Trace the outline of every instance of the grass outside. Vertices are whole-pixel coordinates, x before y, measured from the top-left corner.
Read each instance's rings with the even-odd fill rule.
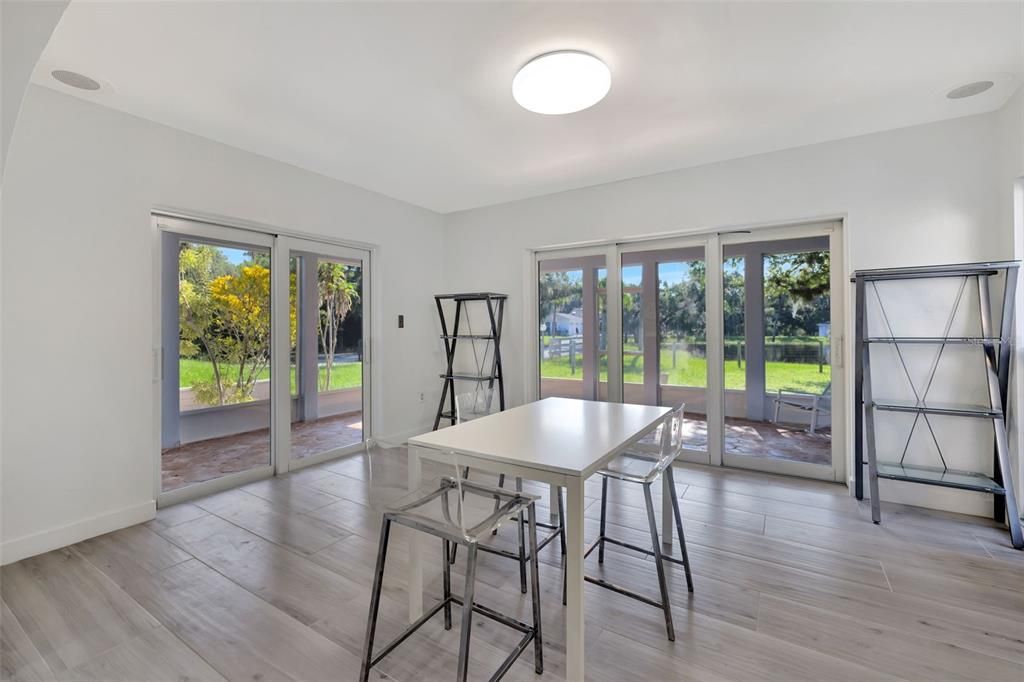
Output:
[[[179,366],[179,387],[188,388],[201,381],[213,381],[214,377],[212,363],[206,360],[190,359],[181,359]],[[330,390],[359,387],[362,383],[362,366],[361,362],[334,364],[331,373]],[[238,365],[223,365],[221,370],[229,376],[237,376]],[[293,365],[290,369],[290,389],[293,394],[296,392],[295,369]],[[321,366],[319,370],[319,383],[323,386],[327,373],[326,368]],[[257,378],[262,379],[268,379],[270,375],[269,369],[265,369]]]
[[[766,390],[771,393],[780,390],[814,393],[821,393],[831,381],[831,366],[823,365],[821,373],[817,364],[777,362],[766,362]],[[706,387],[707,367],[706,359],[692,357],[682,352],[677,352],[676,367],[672,368],[671,349],[662,349],[660,363],[663,372],[668,374],[668,385]],[[568,357],[541,360],[541,378],[577,379],[582,380],[582,359],[578,357],[574,375]],[[735,360],[727,360],[725,364],[725,389],[741,390],[745,388],[745,362],[741,365]],[[643,383],[643,357],[638,355],[626,355],[624,359],[624,382],[629,383]],[[607,380],[607,358],[602,354],[600,361],[601,381]]]

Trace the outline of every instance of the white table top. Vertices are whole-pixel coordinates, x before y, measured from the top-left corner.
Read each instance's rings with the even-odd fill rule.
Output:
[[[408,439],[409,445],[444,450],[535,469],[588,478],[609,459],[653,429],[670,412],[670,408],[558,398],[549,398]]]

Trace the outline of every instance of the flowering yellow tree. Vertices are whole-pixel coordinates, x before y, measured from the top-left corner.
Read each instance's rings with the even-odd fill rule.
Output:
[[[256,381],[265,376],[270,360],[271,319],[270,310],[270,270],[256,261],[230,267],[216,246],[184,244],[179,256],[179,313],[181,338],[180,351],[181,357],[200,357],[212,363],[213,379],[196,382],[192,387],[197,402],[209,405],[222,405],[251,401]],[[289,307],[291,345],[295,343],[296,329],[294,290],[292,285],[292,303]]]

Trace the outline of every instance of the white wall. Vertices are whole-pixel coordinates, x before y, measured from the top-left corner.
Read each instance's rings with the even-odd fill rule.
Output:
[[[382,373],[373,428],[377,436],[403,435],[429,426],[439,386],[436,377],[440,360],[431,294],[441,288],[443,216],[340,182],[36,86],[29,88],[11,146],[4,190],[2,250],[3,301],[3,558],[6,562],[145,519],[153,513],[156,418],[153,393],[154,294],[154,235],[149,213],[156,205],[225,216],[333,238],[358,240],[379,245],[378,297],[385,332],[373,348]],[[396,329],[397,314],[405,314],[405,330]]]
[[[987,114],[842,140],[677,171],[449,215],[446,255],[447,288],[509,292],[511,296],[503,349],[512,403],[523,399],[522,296],[524,284],[523,254],[530,248],[683,231],[693,231],[768,223],[784,224],[811,217],[845,216],[846,262],[848,270],[865,268],[1006,258],[1013,254],[1012,234],[999,203],[1005,179],[997,178],[998,135],[997,114]],[[904,500],[976,513],[989,513],[992,501],[983,495],[904,485]],[[897,495],[889,485],[883,497]]]

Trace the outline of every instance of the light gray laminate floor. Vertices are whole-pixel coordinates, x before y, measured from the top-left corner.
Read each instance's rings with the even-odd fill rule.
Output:
[[[667,642],[660,611],[592,585],[587,585],[587,672],[594,680],[711,680],[1024,679],[1024,555],[1009,548],[1006,533],[985,520],[885,504],[882,527],[871,525],[867,507],[854,501],[843,487],[768,475],[687,465],[676,470],[696,589],[688,598],[681,567],[669,569],[678,641]],[[159,511],[155,520],[2,568],[2,679],[203,680],[351,680],[357,676],[382,506],[405,492],[405,450],[392,448],[329,463]],[[445,633],[438,617],[381,663],[372,678],[388,680],[453,679],[459,627]],[[555,542],[541,554],[548,680],[564,676],[559,552]],[[478,600],[528,620],[530,600],[519,592],[517,565],[500,557],[484,554],[478,572]],[[612,482],[609,503],[610,532],[640,545],[648,542],[640,488]],[[656,595],[656,575],[651,560],[610,545],[603,570],[592,554],[587,571]],[[517,634],[481,617],[474,624],[470,677],[485,680],[517,640]],[[403,531],[393,533],[378,642],[398,632],[405,618]],[[599,481],[588,481],[587,537],[596,534]],[[528,651],[505,679],[534,679]],[[495,541],[511,543],[514,529],[505,526]],[[453,581],[460,586],[461,558]],[[436,596],[439,579],[427,586]]]

